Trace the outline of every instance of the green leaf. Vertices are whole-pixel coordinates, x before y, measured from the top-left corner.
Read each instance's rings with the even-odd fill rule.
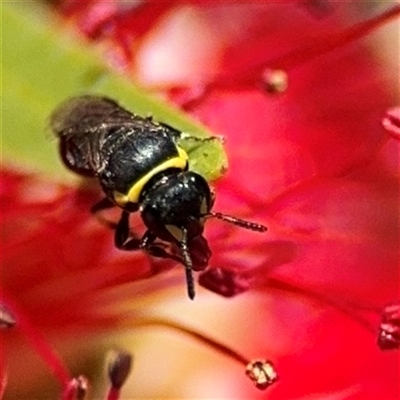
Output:
[[[90,45],[75,34],[65,28],[57,16],[39,2],[2,2],[2,157],[4,163],[45,173],[59,180],[72,176],[63,166],[58,155],[57,140],[53,138],[48,126],[49,116],[54,108],[68,97],[84,94],[97,94],[106,95],[117,100],[128,109],[142,115],[149,115],[178,129],[196,136],[208,136],[212,134],[207,128],[194,121],[177,109],[134,85],[131,81],[108,68]],[[218,140],[199,144],[181,143],[189,153],[191,169],[201,174],[210,180],[218,178],[227,168],[227,160],[222,145]]]

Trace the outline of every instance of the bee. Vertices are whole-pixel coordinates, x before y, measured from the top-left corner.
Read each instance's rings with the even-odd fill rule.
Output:
[[[117,248],[123,250],[145,249],[154,256],[177,259],[184,265],[189,299],[194,299],[195,295],[193,276],[193,270],[203,269],[207,266],[211,253],[203,233],[205,220],[213,217],[254,231],[264,232],[267,228],[262,225],[212,211],[214,200],[214,194],[205,178],[189,169],[190,160],[187,152],[178,144],[181,139],[201,142],[220,139],[216,137],[199,138],[180,131],[164,123],[155,121],[150,117],[142,117],[123,108],[114,100],[104,97],[87,95],[68,99],[51,114],[50,125],[59,142],[59,150],[61,158],[66,167],[81,176],[97,178],[106,197],[92,207],[91,212],[95,214],[107,208],[118,206],[122,211],[121,216],[115,227],[114,243]],[[141,239],[131,236],[129,214],[139,212],[147,229]],[[181,255],[177,258],[156,241],[158,239],[165,243],[175,245]]]

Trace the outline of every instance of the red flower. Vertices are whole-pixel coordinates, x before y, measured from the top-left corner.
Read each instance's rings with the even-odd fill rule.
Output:
[[[94,40],[109,44],[107,58],[152,88],[162,88],[214,131],[225,136],[231,169],[216,185],[217,199],[215,209],[268,224],[269,230],[264,236],[215,221],[208,223],[206,235],[213,253],[208,270],[201,276],[201,283],[211,291],[201,291],[193,305],[184,299],[181,267],[137,253],[122,253],[112,247],[112,234],[91,217],[88,210],[97,197],[95,192],[52,184],[34,176],[3,171],[3,283],[9,300],[52,345],[56,346],[76,372],[90,374],[89,357],[97,357],[101,335],[108,348],[112,342],[133,349],[138,367],[126,384],[126,397],[202,397],[292,399],[398,399],[398,357],[394,352],[383,352],[376,346],[381,310],[398,299],[398,203],[399,169],[390,158],[399,148],[379,124],[387,109],[397,102],[397,62],[390,59],[392,37],[384,24],[399,13],[399,7],[379,12],[362,4],[333,3],[331,13],[319,20],[294,2],[278,4],[180,3],[145,3],[139,8],[118,8],[117,2],[97,20],[88,20],[95,7],[106,7],[103,2],[89,2],[83,6],[70,1],[66,13]],[[155,315],[179,321],[181,332],[195,335],[184,327],[189,325],[250,356],[271,359],[278,372],[280,380],[265,392],[257,392],[226,357],[230,351],[211,342],[214,353],[177,335],[163,337],[149,328]],[[44,384],[37,363],[10,328],[7,339],[9,391],[25,394]],[[276,70],[282,70],[286,91],[274,96],[261,89],[275,87]],[[89,377],[97,389],[98,369]],[[147,329],[119,332],[136,325]],[[210,292],[235,297],[229,301]]]

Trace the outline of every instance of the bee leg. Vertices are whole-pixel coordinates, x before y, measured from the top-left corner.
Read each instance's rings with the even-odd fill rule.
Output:
[[[150,231],[148,229],[143,236],[140,243],[139,247],[147,251],[151,255],[158,258],[169,259],[176,261],[181,263],[182,261],[179,257],[174,255],[170,253],[166,250],[166,245],[163,243],[157,242],[159,243],[154,243],[157,237]]]
[[[116,224],[112,222],[99,218],[101,222],[108,226],[111,229],[115,229],[114,242],[115,245],[118,249],[126,251],[143,250],[147,251],[150,255],[158,258],[169,259],[182,263],[184,262],[180,257],[168,252],[162,243],[154,243],[157,237],[151,232],[147,230],[141,239],[131,236],[132,234],[130,229],[129,220],[130,213],[124,210],[118,223]],[[91,208],[91,213],[95,215],[101,211],[115,206],[116,205],[107,198],[105,198]]]
[[[115,205],[112,201],[107,198],[103,198],[102,200],[92,206],[90,211],[91,211],[92,214],[96,214],[101,211],[105,209],[111,208],[115,206]]]
[[[197,142],[202,142],[219,141],[223,144],[225,140],[223,136],[217,136],[219,135],[214,136],[200,137],[191,135],[191,134],[183,132],[180,132],[179,139],[182,140]]]
[[[101,217],[100,212],[107,209],[114,207],[115,207],[115,205],[112,201],[107,198],[103,198],[102,200],[92,206],[90,210],[91,213],[96,216],[96,217],[100,222],[106,226],[111,229],[116,229],[117,224],[114,222],[109,221]]]
[[[204,137],[194,136],[188,133],[182,132],[168,124],[167,123],[159,122],[159,126],[160,125],[169,130],[169,132],[176,141],[179,140],[183,140],[199,142],[205,142],[217,140],[223,143],[224,141],[224,137],[222,136],[210,136]]]
[[[162,247],[158,244],[154,245],[153,244],[157,237],[149,231],[146,231],[144,235],[141,239],[132,236],[129,224],[129,212],[123,211],[120,219],[117,225],[116,225],[114,241],[116,247],[121,250],[130,251],[138,250],[142,249],[148,251],[149,254],[164,258],[164,255]],[[159,247],[161,250],[157,251]],[[169,254],[166,251],[165,254]]]
[[[172,136],[175,141],[179,139],[182,133],[182,132],[177,129],[166,123],[160,122],[158,122],[159,125],[165,128],[169,131],[168,134]]]
[[[124,211],[117,226],[115,234],[115,244],[118,249],[126,251],[144,250],[154,257],[166,259],[171,259],[180,263],[182,263],[182,259],[168,252],[165,247],[165,244],[161,243],[154,243],[157,238],[151,231],[147,230],[141,239],[134,237],[129,237],[130,233],[129,222],[129,213]]]
[[[195,291],[193,275],[193,264],[188,245],[188,233],[186,228],[182,229],[183,236],[181,241],[179,244],[181,250],[182,258],[174,255],[168,252],[163,248],[161,243],[154,243],[157,237],[151,231],[147,230],[137,246],[137,239],[135,239],[134,246],[133,248],[130,246],[133,244],[132,239],[125,243],[124,248],[127,249],[137,249],[138,248],[146,250],[152,256],[165,259],[171,259],[184,265],[187,285],[187,290],[189,298],[193,300],[195,296]],[[126,218],[130,218],[123,215],[121,219]],[[129,232],[129,225],[126,230]],[[127,219],[128,223],[129,219]]]
[[[156,239],[157,238],[151,231],[147,230],[140,241],[139,247],[142,249],[147,250],[149,249]]]
[[[135,250],[140,249],[141,240],[137,238],[129,238],[130,234],[129,218],[130,214],[124,210],[121,215],[120,219],[116,226],[115,230],[114,243],[117,248],[121,250]]]

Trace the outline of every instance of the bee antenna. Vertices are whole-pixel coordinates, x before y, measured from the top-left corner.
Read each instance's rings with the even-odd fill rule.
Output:
[[[217,212],[211,212],[206,216],[219,219],[224,221],[241,227],[247,229],[259,232],[263,232],[267,231],[267,227],[261,224],[256,223],[241,219],[231,216],[227,215]]]
[[[192,266],[193,266],[188,246],[188,234],[186,228],[182,228],[182,239],[179,244],[180,244],[180,248],[182,253],[183,263],[185,267],[185,271],[187,286],[187,290],[189,298],[193,300],[195,296],[195,291]]]

